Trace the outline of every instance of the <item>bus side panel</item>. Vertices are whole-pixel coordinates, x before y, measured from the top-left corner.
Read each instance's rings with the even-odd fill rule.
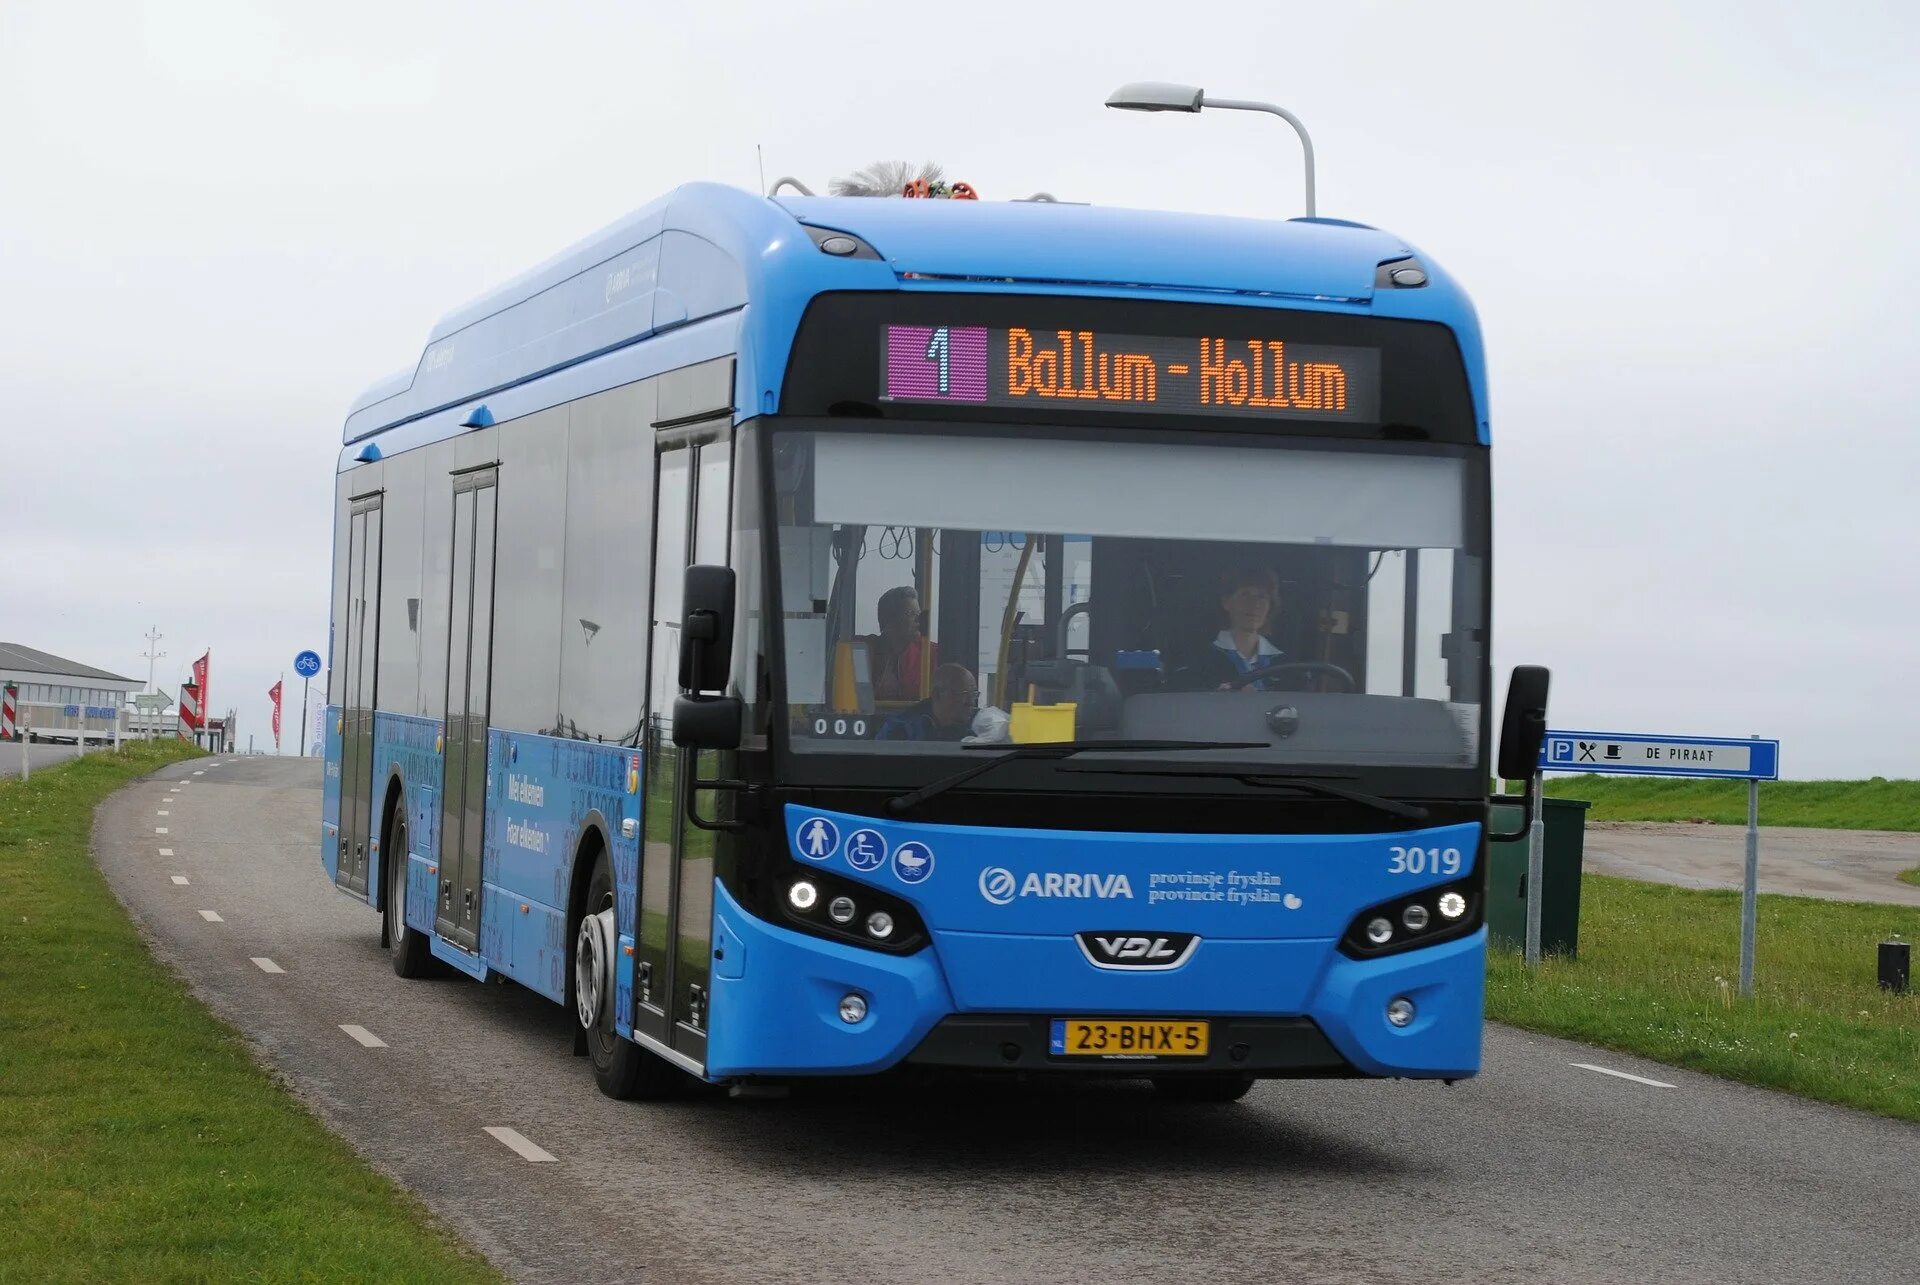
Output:
[[[631,992],[632,961],[623,948],[632,942],[633,889],[638,865],[638,754],[629,748],[495,729],[489,735],[487,809],[482,872],[485,885],[480,948],[489,965],[556,1002],[564,1002],[571,951],[567,922],[575,859],[592,829],[607,846],[613,875],[620,965],[616,982],[621,995]],[[636,837],[623,836],[623,821],[635,820]]]
[[[322,822],[323,866],[330,882],[337,882],[338,847],[342,748],[341,712],[338,706],[328,705],[323,709],[324,750]]]
[[[441,770],[435,747],[442,727],[436,720],[379,710],[374,719],[374,781],[372,825],[376,855],[369,874],[369,904],[379,905],[385,885],[385,864],[390,860],[407,860],[412,853],[423,854],[418,871],[408,866],[408,924],[417,928],[431,928],[435,884],[426,873],[427,860],[436,849],[438,810],[432,805]],[[405,809],[410,853],[388,853],[384,847],[386,835],[381,834],[387,787],[396,770],[402,784],[401,807]]]

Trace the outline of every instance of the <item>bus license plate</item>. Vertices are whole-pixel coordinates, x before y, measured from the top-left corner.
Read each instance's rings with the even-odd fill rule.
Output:
[[[1172,1057],[1205,1057],[1209,1050],[1209,1022],[1191,1020],[1054,1019],[1051,1024],[1050,1051],[1054,1056],[1141,1059]]]

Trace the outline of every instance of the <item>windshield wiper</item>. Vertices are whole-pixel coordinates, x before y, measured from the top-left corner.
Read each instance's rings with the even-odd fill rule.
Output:
[[[1393,816],[1418,820],[1430,816],[1428,808],[1326,783],[1324,778],[1246,769],[1172,766],[1148,768],[1087,766],[1062,769],[1066,771],[1096,774],[1179,776],[1231,779],[1260,788],[1282,788],[1357,803]]]
[[[1084,752],[1156,752],[1221,749],[1269,749],[1267,742],[1232,742],[1161,740],[1097,740],[1091,741],[1039,742],[1017,746],[989,759],[890,799],[887,805],[888,813],[899,815],[927,800],[983,774],[1002,763],[1015,759],[1063,759]],[[970,750],[998,748],[990,745],[971,745],[963,747]]]

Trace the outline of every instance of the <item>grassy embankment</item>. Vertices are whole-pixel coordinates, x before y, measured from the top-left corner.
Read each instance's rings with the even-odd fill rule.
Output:
[[[1669,779],[1582,775],[1545,777],[1547,794],[1591,801],[1588,821],[1653,821],[1746,824],[1748,792],[1746,782],[1696,779]],[[1920,831],[1920,780],[1891,780],[1876,777],[1865,781],[1765,781],[1760,788],[1760,819],[1761,825],[1892,831]]]
[[[1875,943],[1888,938],[1920,939],[1920,909],[1764,895],[1758,901],[1755,997],[1744,1001],[1737,996],[1740,895],[1736,892],[1690,890],[1589,874],[1583,882],[1579,958],[1548,957],[1537,974],[1528,974],[1516,952],[1490,954],[1487,1005],[1493,1020],[1627,1051],[1671,1064],[1909,1120],[1920,1121],[1920,993],[1898,996],[1877,989]]]
[[[253,1062],[241,1038],[193,1000],[179,979],[155,962],[88,856],[93,808],[116,788],[192,751],[168,742],[93,754],[20,780],[0,780],[0,1281],[98,1280],[350,1279],[475,1281],[495,1278],[490,1268],[433,1221],[422,1206],[358,1158]]]

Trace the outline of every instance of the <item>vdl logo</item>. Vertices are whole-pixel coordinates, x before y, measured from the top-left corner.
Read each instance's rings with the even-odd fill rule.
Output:
[[[981,893],[986,900],[995,905],[1007,905],[1013,900],[1017,892],[1017,881],[1014,873],[1003,867],[987,867],[981,871],[979,883]]]

